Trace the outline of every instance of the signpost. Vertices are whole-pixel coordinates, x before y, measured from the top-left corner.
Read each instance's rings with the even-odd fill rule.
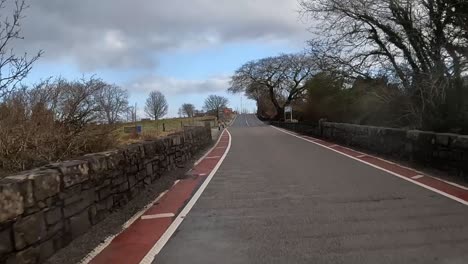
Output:
[[[291,123],[293,120],[293,113],[292,106],[285,106],[284,111],[284,118],[286,122],[287,117],[287,113],[290,113],[290,119]]]

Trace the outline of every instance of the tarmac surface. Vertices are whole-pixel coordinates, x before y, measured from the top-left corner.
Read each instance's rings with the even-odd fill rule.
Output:
[[[231,148],[221,166],[195,205],[174,234],[152,263],[362,263],[468,263],[468,210],[467,206],[385,172],[285,133],[264,124],[253,115],[239,115],[229,130],[232,136]]]

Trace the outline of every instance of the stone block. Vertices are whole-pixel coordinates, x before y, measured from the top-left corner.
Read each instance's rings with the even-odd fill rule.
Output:
[[[118,187],[117,191],[121,193],[126,192],[130,189],[129,183],[127,182],[125,182],[120,185]]]
[[[41,244],[39,247],[39,261],[40,263],[44,262],[54,254],[55,252],[54,240],[52,239],[50,239],[42,243]]]
[[[450,143],[452,138],[454,138],[454,135],[452,134],[442,133],[438,133],[440,134],[436,134],[436,144],[439,145],[446,147],[448,147]]]
[[[152,163],[148,163],[147,165],[146,163],[146,175],[152,175],[153,173],[153,165]]]
[[[44,214],[41,212],[22,218],[15,222],[13,226],[14,237],[15,247],[17,250],[21,250],[43,239],[46,235],[46,227],[44,219]]]
[[[467,151],[468,151],[468,136],[458,136],[453,139],[451,147],[452,146],[454,148],[463,149]]]
[[[40,261],[40,252],[39,248],[35,247],[30,247],[26,249],[17,253],[15,259],[10,263],[21,264],[32,264],[39,263]]]
[[[98,216],[97,206],[96,205],[92,205],[88,210],[89,218],[92,225],[94,225],[98,223],[101,219]]]
[[[90,201],[88,200],[82,200],[75,203],[69,205],[63,208],[63,214],[65,218],[69,218],[69,217],[77,214],[83,211],[93,203],[88,202]]]
[[[4,180],[0,180],[0,222],[4,222],[15,218],[21,215],[24,211],[24,198],[21,192],[20,185],[18,182],[11,181],[6,179],[2,179]]]
[[[98,198],[99,201],[104,199],[108,197],[112,194],[112,190],[110,185],[100,188],[97,192]]]
[[[5,182],[9,182],[13,184],[17,187],[23,198],[24,207],[31,207],[35,205],[35,201],[33,193],[33,185],[32,181],[28,178],[28,173],[20,173],[20,174],[9,176],[3,179],[2,181]]]
[[[72,238],[74,239],[78,237],[87,231],[91,226],[91,224],[87,209],[79,214],[74,216],[70,218],[70,230]]]
[[[94,154],[88,154],[81,158],[86,161],[87,161],[89,168],[89,173],[93,176],[99,176],[103,174],[102,172],[106,171],[108,168],[108,158],[107,153],[96,153]]]
[[[135,175],[128,175],[128,177],[127,177],[130,188],[134,186],[137,182],[137,176]]]
[[[50,225],[47,227],[45,239],[48,239],[58,234],[63,232],[65,227],[64,228],[64,224],[63,220],[52,225]]]
[[[50,209],[44,212],[47,225],[52,225],[62,220],[63,216],[61,208],[58,207]]]
[[[59,163],[51,164],[50,166],[55,168],[59,170],[63,176],[63,184],[65,189],[72,186],[89,180],[89,165],[87,161],[83,160],[73,160],[71,161],[67,161]]]
[[[108,196],[108,197],[100,201],[96,204],[96,207],[97,211],[107,211],[112,209],[113,208],[114,200],[113,196]]]
[[[80,196],[82,189],[81,183],[68,188],[64,191],[59,194],[59,197],[63,202],[65,206],[72,203],[79,201],[81,198]]]
[[[177,135],[178,136],[173,136],[172,139],[172,145],[174,146],[178,146],[182,144],[182,141],[181,136]]]
[[[125,161],[125,159],[123,153],[124,153],[123,150],[112,150],[114,151],[110,151],[99,153],[102,155],[106,157],[107,163],[107,170],[113,170],[121,167]]]
[[[10,228],[8,228],[0,232],[0,256],[3,256],[13,251],[14,249],[14,247],[12,239],[12,229]]]
[[[28,176],[33,182],[34,194],[34,198],[38,201],[51,197],[55,195],[60,192],[60,174],[57,170],[49,169],[44,170],[36,171]]]
[[[156,155],[156,143],[155,145],[154,141],[145,141],[147,142],[143,142],[142,144],[144,152],[144,156],[147,158],[152,157]]]

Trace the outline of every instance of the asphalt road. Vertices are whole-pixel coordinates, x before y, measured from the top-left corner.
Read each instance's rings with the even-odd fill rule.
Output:
[[[156,258],[154,263],[367,263],[468,263],[468,207],[413,184],[339,154],[291,136],[265,125],[252,115],[240,115],[229,130],[232,135],[232,147],[224,162],[192,210],[171,239]]]

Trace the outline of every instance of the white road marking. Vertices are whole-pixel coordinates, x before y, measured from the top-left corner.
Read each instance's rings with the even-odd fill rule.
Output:
[[[213,147],[208,150],[205,154],[194,163],[194,166],[196,166],[206,157],[211,153],[221,140],[223,131],[220,135],[217,141]]]
[[[340,145],[335,144],[333,145],[331,145],[330,148],[338,147]]]
[[[227,125],[232,126],[236,120],[238,116],[237,114],[234,119],[230,122],[231,123]]]
[[[230,149],[231,145],[232,137],[228,130],[224,130],[229,134],[229,142],[227,148],[225,152],[219,161],[206,179],[184,208],[157,242],[153,247],[147,254],[139,264],[148,264],[152,263],[155,257],[161,250],[171,237],[185,218],[206,188],[226,157]]]
[[[424,177],[424,175],[417,175],[410,178],[416,180]]]
[[[220,156],[208,156],[210,157],[206,157],[206,159],[216,159],[222,157]]]
[[[248,127],[249,126],[250,126],[247,120],[247,115],[244,115],[245,121]]]
[[[437,180],[439,180],[451,185],[452,185],[461,189],[468,190],[468,187],[455,183],[445,180],[437,178]],[[428,177],[434,178],[436,177],[430,176]]]
[[[176,180],[173,184],[172,187],[173,187],[180,182],[180,180]]]
[[[279,128],[272,126],[270,126],[282,132],[298,138],[309,142],[319,146],[330,150],[336,152],[340,154],[348,157],[362,163],[393,175],[402,179],[413,183],[424,188],[432,191],[465,205],[468,205],[468,202],[459,198],[429,186],[425,185],[414,180],[399,174],[370,163],[359,159],[350,155],[346,154],[334,149],[317,143],[302,137],[293,134],[289,132]]]
[[[162,214],[145,215],[141,216],[141,219],[144,220],[155,219],[166,218],[170,218],[175,216],[175,214],[173,213],[160,213]]]
[[[83,259],[78,263],[83,264],[87,264],[98,255],[111,243],[113,239],[123,232],[126,229],[143,215],[148,209],[159,201],[168,191],[167,190],[163,192],[157,197],[157,198],[150,203],[145,206],[142,210],[138,211],[135,215],[122,225],[122,230],[118,233],[114,235],[112,235],[108,237],[92,251]]]

